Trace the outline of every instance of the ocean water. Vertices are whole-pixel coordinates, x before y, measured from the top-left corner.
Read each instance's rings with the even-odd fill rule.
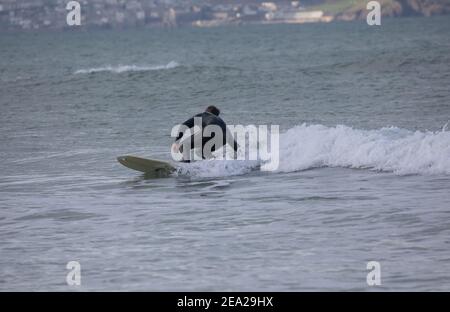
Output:
[[[83,290],[274,291],[327,290],[385,291],[450,290],[450,133],[446,126],[450,119],[450,18],[383,19],[381,27],[370,27],[361,22],[301,25],[275,25],[194,29],[112,30],[24,33],[0,33],[0,290],[64,291]],[[260,170],[256,163],[207,161],[184,166],[182,170],[165,179],[149,179],[116,163],[116,156],[127,154],[170,160],[171,128],[211,104],[217,104],[225,121],[231,124],[280,125],[280,167],[274,172]],[[366,282],[368,261],[379,261],[382,285],[371,287]],[[68,261],[78,261],[81,266],[81,286],[67,286]]]

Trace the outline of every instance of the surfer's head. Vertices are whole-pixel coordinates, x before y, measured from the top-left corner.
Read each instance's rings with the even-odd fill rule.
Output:
[[[212,105],[211,105],[207,107],[206,110],[208,112],[213,114],[217,116],[219,116],[220,112],[220,111],[216,106]]]

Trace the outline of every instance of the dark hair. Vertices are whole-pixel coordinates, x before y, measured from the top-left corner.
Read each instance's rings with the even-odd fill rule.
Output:
[[[220,111],[216,106],[212,105],[211,105],[207,107],[206,111],[211,113],[217,116],[219,116],[220,112]]]

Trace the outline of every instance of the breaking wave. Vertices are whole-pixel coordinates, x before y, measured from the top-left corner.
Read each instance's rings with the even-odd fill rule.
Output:
[[[279,171],[287,172],[308,169],[316,167],[337,167],[360,168],[391,172],[402,175],[409,174],[450,174],[450,132],[445,129],[438,132],[431,132],[411,131],[395,127],[387,127],[376,130],[360,130],[341,125],[334,127],[328,127],[321,125],[308,125],[304,124],[290,129],[280,137],[280,162]]]

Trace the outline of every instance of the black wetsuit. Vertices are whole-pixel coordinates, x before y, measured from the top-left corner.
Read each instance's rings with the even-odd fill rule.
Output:
[[[195,122],[194,118],[201,118],[202,124],[202,131],[203,132],[207,126],[211,125],[215,125],[220,127],[222,131],[223,135],[223,140],[221,145],[219,146],[216,145],[212,146],[211,151],[212,152],[227,144],[227,139],[229,144],[233,147],[234,151],[236,152],[238,148],[238,145],[228,130],[226,125],[224,121],[219,117],[209,112],[204,112],[198,114],[184,122],[183,125],[191,129],[195,126]],[[215,133],[213,131],[210,136],[205,136],[202,132],[201,144],[202,152],[202,158],[210,158],[210,155],[203,155],[203,150],[206,143],[211,140],[215,137]],[[200,146],[195,146],[195,141],[194,139],[195,135],[191,135],[190,140],[190,145],[192,149]],[[179,141],[183,135],[183,132],[179,132],[178,136],[176,137],[175,142]],[[180,152],[184,152],[183,151],[181,146]]]

